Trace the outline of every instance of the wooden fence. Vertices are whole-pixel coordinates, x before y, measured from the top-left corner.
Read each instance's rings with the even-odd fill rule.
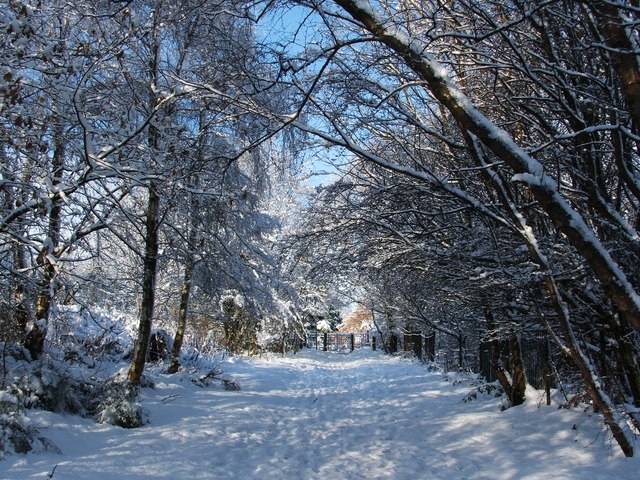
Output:
[[[551,349],[548,339],[522,336],[519,340],[522,360],[527,378],[527,382],[537,389],[547,388],[554,383],[550,375]],[[443,348],[441,344],[436,351],[436,338],[435,333],[428,334],[416,333],[406,333],[402,335],[391,335],[388,340],[387,349],[392,353],[400,351],[413,352],[416,357],[424,362],[431,362],[436,361],[443,356]],[[465,367],[457,364],[457,368],[468,368],[484,377],[486,381],[491,382],[496,380],[495,366],[497,359],[491,358],[491,350],[488,342],[481,342],[479,348],[453,352],[454,356],[463,358],[468,360]],[[507,342],[500,342],[500,353],[503,359],[508,360],[509,353]]]
[[[326,351],[352,351],[366,345],[370,345],[374,349],[386,349],[391,353],[400,351],[411,352],[419,359],[426,363],[436,361],[436,338],[435,333],[428,334],[416,333],[406,333],[402,335],[391,335],[388,339],[387,346],[383,345],[379,336],[367,333],[349,333],[331,332],[329,333],[307,333],[306,347]],[[541,389],[548,387],[550,380],[550,346],[547,339],[522,337],[520,341],[521,355],[528,381],[534,388]],[[495,366],[497,360],[491,358],[491,350],[488,342],[482,342],[474,355],[476,359],[469,368],[484,377],[486,381],[491,382],[496,380]],[[501,342],[500,347],[501,354],[504,358],[508,358],[508,346],[506,342]]]
[[[371,340],[369,333],[347,333],[332,332],[328,333],[308,333],[306,347],[326,351],[352,351],[365,345],[369,345]]]
[[[427,335],[420,333],[405,333],[403,336],[403,350],[409,352],[413,352],[415,356],[425,362],[432,362],[435,358],[435,332]]]
[[[379,336],[368,333],[349,333],[332,332],[328,333],[307,333],[306,347],[327,351],[352,351],[365,345],[371,345],[373,349],[385,349]],[[387,347],[391,353],[403,350],[408,352],[412,352],[420,359],[424,361],[433,361],[435,357],[435,334],[426,335],[419,333],[407,333],[401,336],[392,335],[389,340],[389,344]]]

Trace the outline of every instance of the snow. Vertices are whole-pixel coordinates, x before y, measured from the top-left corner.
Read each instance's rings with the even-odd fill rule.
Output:
[[[529,390],[526,405],[500,412],[500,399],[485,394],[472,401],[463,401],[473,389],[468,376],[446,377],[410,359],[389,356],[366,349],[345,354],[307,350],[289,357],[233,358],[226,361],[222,369],[241,384],[242,391],[227,391],[218,387],[199,388],[185,375],[154,374],[156,388],[143,390],[142,403],[148,412],[150,424],[130,431],[78,417],[44,412],[30,415],[33,423],[62,450],[62,454],[44,453],[12,456],[0,463],[0,479],[46,479],[54,469],[53,479],[272,479],[493,479],[636,479],[640,459],[626,459],[602,430],[599,416],[545,405],[538,391]]]
[[[317,331],[323,333],[331,332],[332,330],[331,324],[328,320],[324,319],[317,322],[316,327]]]

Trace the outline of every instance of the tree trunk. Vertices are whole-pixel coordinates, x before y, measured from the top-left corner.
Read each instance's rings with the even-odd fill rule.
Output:
[[[156,180],[152,176],[148,188],[148,200],[145,225],[145,250],[143,264],[142,296],[139,316],[138,337],[135,344],[127,380],[134,385],[138,385],[142,376],[148,353],[150,337],[155,305],[155,289],[157,270],[157,259],[159,248],[160,202],[159,188]],[[157,96],[160,47],[159,31],[161,19],[161,4],[153,12],[153,19],[154,23],[150,43],[149,76],[149,112],[155,112],[161,101]],[[158,168],[158,159],[161,133],[152,122],[148,128],[149,170],[154,174]]]
[[[493,315],[490,311],[486,311],[485,316],[490,339],[491,360],[496,372],[496,378],[505,392],[509,400],[510,406],[517,406],[523,404],[525,400],[526,380],[524,368],[522,364],[519,343],[516,333],[512,331],[509,334],[509,345],[511,372],[505,367],[503,362],[494,319]]]
[[[25,248],[23,243],[14,239],[11,246],[12,258],[13,306],[11,317],[11,321],[6,325],[7,331],[0,332],[7,338],[18,338],[23,341],[30,318],[30,311],[27,300],[27,288],[26,283],[23,277],[20,273],[26,271],[27,267],[26,261]],[[21,200],[14,200],[12,195],[17,194],[17,188],[15,193],[10,188],[4,187],[4,203],[2,207],[2,212],[14,210],[16,204],[21,204]],[[0,145],[0,159],[5,165],[9,165],[3,151],[5,145]],[[6,326],[2,324],[3,328]]]
[[[176,373],[180,367],[180,353],[184,338],[186,326],[191,287],[191,279],[193,271],[194,262],[193,253],[189,246],[186,258],[182,289],[175,336],[173,343],[171,355],[171,363],[168,369],[168,374]],[[190,233],[188,241],[195,240],[195,234]],[[192,232],[195,230],[192,224]]]
[[[47,332],[52,301],[57,289],[55,283],[56,268],[54,254],[59,243],[62,211],[61,200],[57,196],[50,200],[47,238],[36,260],[43,270],[38,285],[34,321],[32,326],[25,335],[24,345],[34,360],[42,355]],[[57,193],[57,187],[62,182],[65,150],[65,146],[61,128],[57,126],[54,130],[54,138],[55,146],[52,161],[52,172],[51,177],[52,191]]]
[[[620,331],[615,333],[615,339],[617,343],[617,350],[619,354],[619,359],[622,364],[622,371],[626,378],[628,387],[635,407],[640,408],[640,372],[637,359],[634,350],[634,346],[632,342],[633,332],[624,322],[620,327]],[[636,413],[636,421],[639,421],[640,417]]]
[[[466,341],[466,338],[462,332],[459,332],[457,340],[458,340],[458,367],[459,371],[462,371],[464,367],[464,349]]]
[[[604,422],[609,428],[613,436],[627,457],[632,457],[634,452],[632,439],[630,440],[621,426],[623,419],[619,418],[616,412],[615,406],[609,396],[605,391],[599,374],[591,361],[580,347],[575,336],[571,325],[561,321],[561,325],[567,345],[570,351],[571,358],[578,367],[582,375],[595,407],[601,412],[604,418]]]
[[[26,288],[24,283],[20,276],[16,275],[14,291],[13,327],[19,332],[25,332],[30,318],[30,311],[27,304],[26,293]],[[25,255],[24,248],[22,244],[18,242],[14,242],[12,250],[13,250],[13,264],[15,269],[22,270],[26,268]]]
[[[510,400],[513,407],[524,403],[526,399],[526,379],[524,367],[522,360],[520,345],[517,334],[512,330],[509,335],[509,340],[511,359],[512,374],[511,391]]]
[[[180,352],[183,344],[186,327],[189,306],[193,272],[195,264],[195,253],[197,237],[196,222],[196,213],[200,206],[196,195],[191,193],[189,201],[187,245],[185,251],[185,262],[182,288],[176,328],[171,355],[171,362],[167,372],[171,374],[176,373],[180,367]],[[204,128],[205,120],[201,112],[199,121],[201,129]],[[202,160],[203,150],[199,145],[198,152],[199,160]],[[194,175],[194,183],[197,188],[199,185],[199,179],[197,175]]]
[[[139,384],[145,366],[149,343],[155,303],[155,285],[157,269],[159,215],[160,200],[155,182],[151,181],[149,188],[149,196],[146,217],[145,252],[143,270],[142,299],[139,317],[138,334],[128,375],[129,383]]]
[[[633,37],[633,28],[638,28],[631,25],[632,17],[625,19],[621,8],[610,2],[600,0],[585,2],[593,12],[604,39],[609,48],[613,66],[620,79],[622,90],[628,105],[628,109],[633,121],[635,134],[640,136],[640,64],[638,56],[638,45]]]
[[[519,212],[517,207],[511,200],[507,187],[484,160],[482,153],[477,146],[473,135],[467,135],[470,148],[474,153],[479,165],[483,167],[487,180],[493,187],[499,199],[503,204],[528,248],[529,252],[545,277],[546,290],[557,314],[558,320],[563,334],[564,342],[556,336],[553,330],[540,313],[541,321],[562,352],[576,365],[582,376],[594,404],[602,411],[605,418],[605,424],[609,426],[614,437],[627,457],[633,455],[633,446],[623,431],[615,420],[615,407],[603,389],[601,375],[584,354],[576,341],[571,324],[569,309],[561,294],[546,256],[540,251],[538,243],[531,228],[525,223],[523,215]],[[617,322],[610,320],[609,325],[616,331]]]

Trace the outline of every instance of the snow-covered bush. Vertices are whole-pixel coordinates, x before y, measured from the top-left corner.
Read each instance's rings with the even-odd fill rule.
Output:
[[[96,394],[96,384],[90,380],[86,381],[72,377],[69,372],[51,366],[47,366],[32,372],[21,379],[25,390],[29,395],[29,401],[25,406],[29,408],[33,407],[56,412],[64,412],[83,415],[87,414],[86,406],[91,406],[91,400]]]
[[[130,337],[127,333],[129,319],[120,315],[98,310],[91,312],[80,308],[64,307],[57,311],[59,317],[49,338],[47,352],[38,362],[32,362],[27,352],[16,343],[3,345],[4,379],[1,423],[3,428],[2,451],[23,453],[37,448],[50,448],[47,444],[28,423],[29,409],[38,409],[76,414],[129,428],[142,425],[144,421],[142,410],[136,399],[136,391],[109,377],[118,363],[122,362],[130,348]]]
[[[243,296],[237,292],[233,291],[225,291],[220,298],[219,305],[222,313],[229,318],[233,318],[237,317],[240,312],[245,306],[245,300]]]
[[[73,375],[64,365],[55,363],[50,359],[34,364],[15,360],[15,358],[6,356],[4,360],[7,366],[7,372],[5,376],[3,393],[11,395],[16,399],[21,409],[39,408],[44,410],[85,415],[90,408],[92,400],[99,394],[96,379],[84,380]]]
[[[77,352],[84,361],[90,363],[92,359],[110,360],[119,360],[133,347],[133,339],[136,335],[136,320],[134,316],[112,310],[95,307],[88,309],[73,305],[58,306],[56,310],[57,318],[55,331],[50,333],[49,337],[52,347],[56,347],[68,352]]]
[[[14,401],[8,400],[6,395],[0,395],[0,460],[4,459],[6,455],[10,455],[14,453],[22,454],[34,451],[41,451],[46,450],[60,453],[60,450],[49,440],[39,435],[40,433],[36,428],[28,424],[28,419],[20,412],[15,409],[16,405]]]
[[[138,387],[128,382],[115,378],[107,386],[104,398],[98,407],[94,418],[99,423],[106,423],[124,428],[136,428],[146,424],[146,419],[143,409],[138,399]]]
[[[332,331],[332,327],[330,323],[327,319],[323,319],[316,323],[316,330],[321,333],[327,333]]]
[[[261,350],[269,352],[281,352],[285,351],[285,342],[283,333],[273,333],[259,332],[257,337],[257,341],[259,346]]]
[[[29,352],[16,343],[0,343],[0,352],[4,366],[3,386],[0,392],[0,458],[6,454],[55,449],[29,422],[30,409],[38,409],[75,414],[125,428],[135,428],[147,423],[146,415],[138,398],[138,388],[154,387],[149,376],[143,375],[139,386],[135,387],[127,381],[128,363],[127,355],[132,349],[132,332],[137,320],[134,316],[99,309],[89,310],[71,306],[62,306],[55,312],[58,317],[50,333],[46,353],[36,362],[32,361]],[[191,344],[183,346],[182,357],[186,377],[196,378],[220,364],[224,355],[223,350],[217,348],[213,336],[200,345]],[[172,337],[165,329],[155,329],[153,333],[149,360],[162,361],[171,348]],[[215,384],[229,390],[240,390],[240,384],[218,370],[216,377],[201,382],[203,387]],[[163,364],[148,363],[148,372],[164,370]],[[234,298],[232,309],[242,308],[243,298]]]
[[[263,330],[260,331],[257,336],[257,342],[261,350],[264,351],[283,354],[290,351],[296,352],[301,348],[304,343],[302,334],[295,330],[296,329],[289,331],[282,326],[279,331],[265,331],[263,325]]]
[[[27,453],[31,451],[39,451],[46,450],[59,451],[52,442],[40,435],[38,430],[29,424],[28,418],[24,415],[25,407],[37,401],[37,397],[32,390],[33,384],[24,376],[11,383],[5,383],[0,393],[0,460],[6,456],[15,453]]]
[[[151,334],[150,339],[148,357],[149,361],[154,362],[163,361],[169,358],[173,342],[173,339],[165,329],[155,329]]]
[[[22,375],[12,375],[12,381],[7,383],[0,398],[0,407],[3,426],[16,432],[16,438],[37,438],[33,431],[22,426],[25,409],[36,408],[52,411],[72,413],[95,418],[99,423],[107,423],[133,429],[144,424],[144,417],[141,406],[137,401],[137,389],[118,378],[107,380],[93,376],[84,379],[80,373],[65,369],[61,366],[52,362],[40,364],[38,368],[28,364],[13,369],[16,374],[22,368]],[[19,447],[17,451],[23,452],[25,448]],[[27,440],[21,440],[21,446]]]
[[[474,388],[463,400],[465,402],[469,402],[475,400],[479,398],[499,398],[504,395],[504,391],[498,382],[493,382],[489,383],[484,383]]]
[[[246,300],[242,295],[234,291],[230,290],[224,292],[220,299],[219,304],[222,315],[222,321],[224,329],[225,339],[225,347],[230,351],[234,353],[239,353],[244,350],[255,351],[257,344],[256,338],[258,323],[250,312],[246,305]]]

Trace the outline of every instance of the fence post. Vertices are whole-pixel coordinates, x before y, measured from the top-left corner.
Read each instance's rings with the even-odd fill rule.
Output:
[[[546,342],[545,349],[543,373],[544,377],[544,385],[546,396],[546,405],[551,405],[551,382],[550,353],[549,354],[550,345],[548,339]]]
[[[323,335],[323,351],[328,351],[328,334],[326,331]]]
[[[390,352],[393,353],[397,352],[398,350],[398,336],[394,334],[393,333],[390,337]]]
[[[432,332],[428,339],[428,347],[427,345],[428,359],[430,361],[435,361],[435,332]]]
[[[413,339],[413,349],[414,353],[418,359],[422,361],[422,346],[423,338],[422,333],[417,333],[419,334],[414,334]]]
[[[355,348],[355,335],[352,333],[351,332],[350,339],[351,343],[350,348],[351,346],[351,352],[353,352]]]
[[[373,336],[371,340],[372,348],[373,351],[376,351],[376,336]]]

